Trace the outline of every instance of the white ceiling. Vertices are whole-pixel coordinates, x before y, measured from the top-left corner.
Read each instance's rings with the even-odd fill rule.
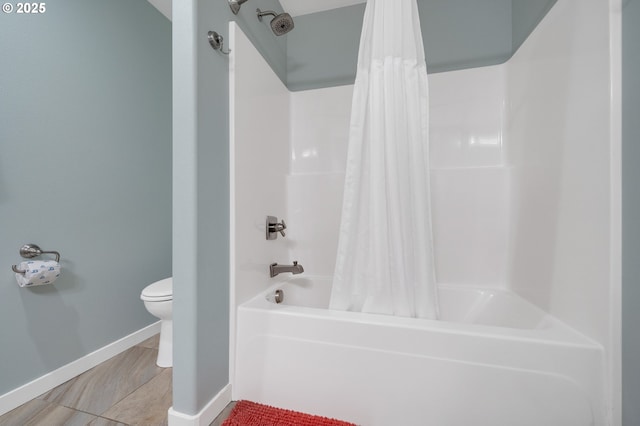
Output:
[[[321,11],[353,5],[366,2],[366,0],[280,0],[280,2],[286,12],[293,16],[303,15]]]
[[[357,4],[366,2],[366,0],[280,0],[280,2],[286,12],[293,16],[303,15]],[[171,0],[147,0],[153,5],[169,19],[171,20]]]

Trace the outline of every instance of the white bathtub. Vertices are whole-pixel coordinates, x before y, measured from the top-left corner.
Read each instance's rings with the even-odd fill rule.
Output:
[[[293,278],[276,285],[239,307],[237,317],[235,376],[233,388],[234,399],[245,399],[315,414],[338,418],[366,426],[484,426],[548,426],[605,425],[603,399],[603,351],[601,347],[514,294],[503,290],[454,286],[439,286],[442,321],[426,320],[328,310],[330,278]],[[268,300],[278,287],[284,291],[284,303],[276,304]]]

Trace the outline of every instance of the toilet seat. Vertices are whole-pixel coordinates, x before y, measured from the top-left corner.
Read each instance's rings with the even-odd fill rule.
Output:
[[[168,301],[172,300],[172,277],[167,278],[153,283],[144,288],[140,296],[141,300],[151,302],[157,302]]]

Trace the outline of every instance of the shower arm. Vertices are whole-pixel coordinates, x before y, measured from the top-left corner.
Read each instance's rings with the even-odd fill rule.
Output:
[[[258,18],[260,22],[262,21],[262,17],[269,15],[275,17],[279,15],[273,11],[269,10],[265,11],[261,11],[259,8],[256,10]]]

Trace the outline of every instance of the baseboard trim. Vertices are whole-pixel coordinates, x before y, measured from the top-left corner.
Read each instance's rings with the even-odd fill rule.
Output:
[[[194,415],[189,415],[176,411],[172,406],[168,412],[168,426],[209,426],[231,401],[231,384],[227,384],[198,414]]]
[[[67,364],[32,381],[20,387],[6,393],[0,396],[0,416],[50,390],[107,360],[108,359],[138,344],[156,334],[160,331],[160,321],[158,321],[74,361]]]

